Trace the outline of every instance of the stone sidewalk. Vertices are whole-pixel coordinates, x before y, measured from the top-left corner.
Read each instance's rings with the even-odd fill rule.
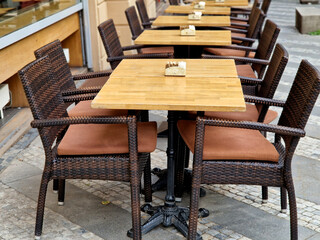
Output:
[[[66,187],[66,197],[64,206],[57,206],[57,195],[52,192],[49,185],[45,214],[43,239],[106,239],[110,240],[127,239],[126,232],[130,227],[131,222],[129,190],[128,184],[106,181],[69,180]],[[207,196],[201,200],[201,206],[209,209],[211,213],[209,217],[199,220],[199,230],[202,234],[204,240],[211,239],[257,239],[262,240],[281,239],[289,239],[289,214],[280,212],[279,190],[275,188],[269,189],[269,201],[265,204],[261,203],[261,188],[257,186],[213,185],[204,187],[207,191]],[[0,158],[0,239],[32,239],[35,221],[35,209],[44,157],[42,146],[36,130],[32,129],[15,145]],[[320,98],[317,103],[307,126],[307,136],[300,141],[293,163],[294,175],[298,207],[299,229],[299,239],[320,240],[320,140]],[[297,3],[274,1],[271,5],[268,17],[279,25],[281,29],[279,40],[287,49],[289,53],[289,63],[274,98],[285,99],[301,59],[307,59],[320,69],[320,36],[300,35],[295,28],[294,13]],[[184,239],[177,231],[172,228],[159,227],[142,237],[146,240],[169,240]],[[161,168],[166,168],[166,139],[158,139],[157,149],[152,155],[152,165]],[[158,205],[163,204],[164,192],[154,193],[153,204]],[[155,111],[151,113],[154,120],[161,121],[165,119],[165,112]],[[181,205],[187,206],[189,196],[185,193]],[[145,220],[147,215],[142,214]]]

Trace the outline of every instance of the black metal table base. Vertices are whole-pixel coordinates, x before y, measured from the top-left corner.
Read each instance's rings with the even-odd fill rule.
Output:
[[[141,229],[142,235],[147,233],[161,224],[166,227],[173,226],[181,233],[182,233],[185,238],[188,234],[188,226],[187,221],[189,217],[189,208],[181,207],[175,205],[175,204],[171,206],[170,203],[167,207],[166,205],[162,206],[152,207],[149,203],[141,207],[141,209],[152,216],[142,225]],[[205,217],[209,215],[208,211],[204,209],[199,209],[199,217]],[[127,232],[127,236],[132,238],[133,234],[132,229]],[[202,240],[201,235],[197,233],[196,240]]]

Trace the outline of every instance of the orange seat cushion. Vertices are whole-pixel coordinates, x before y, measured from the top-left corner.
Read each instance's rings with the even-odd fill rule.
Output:
[[[250,121],[257,122],[259,117],[259,113],[255,105],[251,104],[246,104],[246,111],[244,112],[216,112],[206,111],[204,116],[209,117],[215,119],[221,119],[239,121]],[[277,112],[270,110],[269,109],[265,117],[264,123],[269,123],[274,120],[277,116]],[[196,117],[196,112],[189,112],[190,117],[193,119],[197,118]]]
[[[248,22],[246,21],[232,20],[231,19],[231,26],[233,27],[231,28],[242,29],[247,29],[247,27],[245,26],[238,26],[232,25],[233,24],[242,24],[240,25],[248,24]]]
[[[254,78],[258,78],[257,77],[250,64],[245,64],[243,65],[236,65],[236,67],[238,75],[239,76]]]
[[[250,160],[263,161],[278,162],[279,154],[273,145],[257,130],[251,130],[236,128],[230,128],[210,126],[206,126],[205,132],[203,154],[203,160]],[[195,135],[195,121],[181,120],[178,123],[178,128],[181,135],[190,150],[194,153]]]
[[[232,32],[231,35],[231,37],[241,37],[245,38],[246,36],[246,34],[240,33],[236,33]],[[237,40],[232,39],[232,43],[237,44],[239,44],[239,46],[242,42],[243,41]]]
[[[204,48],[205,51],[210,53],[214,55],[223,56],[230,56],[241,57],[245,57],[246,51],[240,50],[231,49],[221,48]],[[248,57],[253,58],[255,54],[254,52],[250,52],[248,56]]]
[[[141,48],[141,53],[145,54],[162,53],[172,53],[173,55],[174,51],[173,47],[151,47],[149,48]]]
[[[129,152],[128,143],[128,129],[126,124],[83,124],[79,125],[71,125],[64,136],[58,147],[58,155],[89,155],[112,154],[123,154]],[[152,152],[155,150],[157,138],[157,127],[156,122],[137,122],[138,148],[138,152]]]
[[[68,115],[71,117],[80,116],[125,116],[129,113],[128,112],[127,110],[107,109],[97,109],[91,108],[91,100],[87,101],[82,101],[75,105],[72,109],[68,111]]]
[[[92,78],[85,81],[80,87],[81,88],[96,87],[100,87],[100,88],[106,83],[109,78],[109,76],[104,77]]]

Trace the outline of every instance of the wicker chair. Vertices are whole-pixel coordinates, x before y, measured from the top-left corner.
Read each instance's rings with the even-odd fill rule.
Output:
[[[269,59],[273,50],[280,31],[278,27],[275,23],[268,19],[266,23],[257,48],[242,46],[230,45],[232,46],[223,46],[223,48],[210,48],[210,53],[214,54],[216,55],[209,55],[203,54],[202,57],[209,59],[235,59],[239,63],[246,63],[248,64],[237,65],[238,76],[257,78],[255,77],[262,78],[264,74],[266,67],[269,63]]]
[[[261,5],[259,2],[260,1],[255,0],[254,2],[251,10],[246,10],[240,9],[236,10],[232,8],[231,9],[231,13],[232,15],[236,14],[240,14],[245,16],[249,16],[248,18],[245,18],[231,17],[231,22],[241,24],[248,23],[251,13],[252,15],[252,9],[253,11],[254,7],[259,7],[260,5],[260,8],[266,16],[268,12],[270,6],[271,0],[263,0]],[[244,25],[243,27],[245,27]]]
[[[170,5],[179,5],[179,0],[169,0]]]
[[[150,173],[149,153],[155,149],[156,143],[156,122],[137,123],[135,116],[101,117],[69,117],[66,110],[66,106],[63,101],[59,86],[51,69],[49,58],[47,56],[36,60],[19,71],[19,76],[22,82],[34,119],[30,126],[38,129],[44,149],[46,158],[40,188],[37,210],[35,233],[36,238],[39,239],[42,233],[45,202],[48,182],[53,179],[94,179],[130,182],[131,190],[132,223],[133,225],[134,239],[141,239],[140,200],[140,180],[143,171]],[[149,200],[151,196],[151,177],[144,187],[148,188]],[[61,189],[59,184],[59,195]]]
[[[182,120],[178,122],[178,129],[183,139],[194,154],[192,187],[192,191],[190,203],[189,232],[188,239],[195,239],[197,230],[199,195],[200,184],[235,184],[258,185],[280,187],[284,187],[288,190],[290,209],[290,215],[291,237],[292,240],[298,239],[297,216],[297,212],[294,188],[292,177],[291,163],[293,155],[300,138],[305,135],[304,129],[310,114],[320,91],[320,72],[304,59],[300,65],[296,76],[286,102],[267,99],[262,103],[277,106],[282,106],[283,110],[279,120],[278,125],[272,125],[261,123],[243,121],[237,122],[233,121],[209,119],[204,117],[198,117],[196,122],[192,121]],[[272,145],[259,131],[266,131],[275,133],[275,140]]]
[[[145,0],[137,0],[136,3],[136,4],[140,18],[142,25],[144,29],[148,29],[151,28],[152,22],[153,20],[154,22],[155,18],[149,18],[146,7],[144,1]]]
[[[132,36],[132,40],[135,40],[144,30],[142,29],[134,6],[131,6],[125,10],[125,14],[131,31]],[[156,53],[165,53],[174,54],[174,50],[173,47],[168,46],[162,47],[164,46],[160,47],[149,47],[138,49],[138,52],[141,53],[149,54]]]
[[[78,102],[73,108],[68,111],[68,116],[116,116],[127,115],[128,111],[126,110],[95,109],[91,108],[91,101],[104,84],[109,78],[104,76],[110,76],[111,71],[99,72],[95,72],[72,76],[70,69],[63,52],[63,49],[59,40],[54,41],[42,47],[34,52],[36,58],[40,58],[48,55],[52,66],[55,73],[57,77],[57,82],[60,87],[61,91],[65,101],[68,106],[76,101]],[[92,79],[87,80],[78,90],[74,82],[75,79],[84,79],[92,77]],[[98,84],[95,86],[90,86],[95,83]],[[88,87],[82,87],[83,85]],[[98,77],[103,76],[105,77]]]
[[[147,47],[142,45],[136,45],[121,47],[120,41],[115,28],[113,20],[109,19],[98,26],[98,29],[103,43],[108,57],[107,60],[110,64],[112,69],[115,69],[122,59],[128,59],[151,58],[172,58],[174,54],[166,53],[141,54],[124,55],[124,51],[131,50],[136,50],[141,49]]]

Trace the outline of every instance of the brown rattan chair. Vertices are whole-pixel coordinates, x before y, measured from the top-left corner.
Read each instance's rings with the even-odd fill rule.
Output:
[[[63,96],[65,101],[68,106],[72,104],[77,100],[77,104],[67,112],[69,116],[112,116],[127,115],[128,111],[126,110],[95,109],[91,108],[91,102],[94,97],[108,79],[108,77],[111,73],[111,71],[86,73],[80,75],[72,76],[70,69],[63,52],[63,49],[59,40],[56,40],[40,48],[34,52],[36,58],[40,58],[48,55],[52,66],[55,73],[57,77],[57,82],[60,87]],[[81,87],[77,89],[74,80],[83,79],[90,78],[88,77],[92,77],[92,79],[88,79]],[[105,77],[98,77],[103,76]]]
[[[136,11],[134,6],[131,6],[125,10],[125,14],[131,31],[132,36],[132,40],[134,40],[144,31],[141,27]],[[167,53],[172,54],[175,52],[174,51],[173,47],[167,46],[164,46],[160,47],[149,47],[138,49],[138,52],[141,53],[146,53],[150,54],[151,53]]]
[[[192,191],[190,203],[189,232],[188,239],[195,239],[197,231],[198,211],[200,184],[234,184],[257,185],[280,187],[284,187],[288,191],[290,208],[290,215],[291,237],[292,240],[298,239],[297,216],[297,212],[294,188],[292,177],[291,163],[293,155],[300,138],[305,135],[304,129],[310,114],[319,94],[320,88],[320,72],[304,59],[300,65],[296,76],[286,102],[267,99],[262,103],[275,106],[282,106],[283,110],[279,120],[278,125],[272,125],[261,123],[245,121],[238,121],[216,120],[203,117],[198,117],[196,121],[182,120],[178,122],[178,129],[184,141],[194,154],[192,187]],[[266,131],[275,133],[275,139],[274,143],[270,143],[259,131]]]
[[[69,117],[66,110],[66,106],[63,101],[59,86],[51,69],[49,58],[47,56],[36,60],[19,71],[19,76],[22,82],[34,119],[31,125],[39,131],[45,153],[45,164],[40,187],[37,210],[35,233],[36,238],[39,239],[42,233],[45,202],[48,182],[53,179],[63,180],[68,179],[94,179],[130,182],[133,232],[134,239],[141,239],[140,198],[140,180],[143,171],[150,173],[149,153],[155,149],[156,143],[156,122],[136,123],[136,116],[100,117]],[[150,201],[151,197],[151,178],[144,184],[147,189],[146,200]],[[64,193],[64,186],[59,185],[59,195]]]
[[[124,51],[131,50],[136,50],[141,49],[147,47],[142,45],[136,45],[121,47],[120,41],[115,28],[113,20],[109,19],[98,26],[98,29],[103,43],[108,57],[107,60],[110,64],[112,69],[115,69],[122,59],[128,59],[151,58],[172,58],[174,54],[166,53],[158,53],[142,54],[124,55]]]
[[[268,105],[261,104],[260,100],[265,98],[272,99],[288,61],[288,54],[285,48],[281,44],[277,44],[265,76],[263,80],[262,79],[242,78],[242,84],[248,84],[259,85],[256,96],[245,95],[245,99],[247,103],[245,112],[204,112],[204,116],[216,119],[221,119],[239,121],[249,121],[269,123],[276,119],[277,115],[278,115],[276,111],[270,110]],[[175,197],[181,198],[183,193],[182,183],[184,182],[184,166],[189,167],[189,153],[185,148],[183,141],[180,145],[184,152],[184,156],[179,158],[176,169],[178,177],[176,181],[182,184],[177,184]],[[262,197],[264,203],[267,200],[268,196],[267,188],[263,187],[262,190]],[[197,112],[188,112],[188,118],[196,119]],[[281,206],[282,210],[286,209],[286,204]],[[284,203],[287,201],[283,200],[280,203]],[[282,198],[286,196],[282,194]]]
[[[145,0],[137,0],[136,3],[136,4],[140,18],[142,25],[144,29],[148,29],[151,28],[152,22],[153,20],[154,22],[155,18],[149,18],[146,7],[144,1]]]
[[[231,21],[231,23],[245,24],[247,22],[248,24],[253,9],[260,6],[261,11],[262,10],[265,15],[267,15],[271,1],[272,0],[263,0],[261,5],[259,2],[260,1],[255,0],[253,4],[252,9],[248,11],[249,10],[244,10],[242,9],[236,10],[232,8],[231,9],[231,14],[240,14],[246,16],[246,15],[250,17],[246,18],[242,18],[234,17],[230,17]],[[246,27],[245,25],[241,27]]]
[[[273,50],[280,31],[278,27],[275,23],[268,19],[266,23],[257,48],[255,48],[244,46],[235,46],[237,45],[224,46],[221,48],[210,48],[210,53],[214,54],[216,55],[211,55],[203,54],[201,57],[211,59],[234,59],[238,63],[246,63],[248,64],[237,65],[238,75],[244,77],[258,78],[262,78],[264,74],[266,68],[269,63],[269,59]]]

